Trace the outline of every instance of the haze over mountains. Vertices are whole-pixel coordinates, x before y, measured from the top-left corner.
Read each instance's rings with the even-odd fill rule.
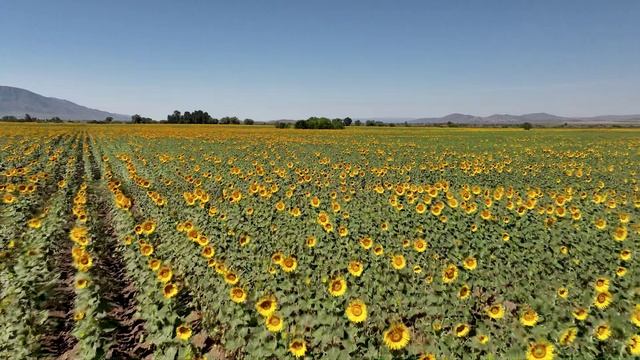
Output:
[[[129,121],[131,116],[94,109],[79,105],[69,101],[52,97],[46,97],[24,89],[6,86],[0,86],[0,116],[14,116],[22,119],[27,113],[32,117],[43,119],[58,117],[64,120],[103,120],[107,117],[111,117],[115,120]],[[398,123],[407,122],[411,124],[444,124],[448,123],[476,125],[512,125],[526,123],[549,125],[566,123],[573,124],[606,124],[635,125],[640,124],[640,114],[628,115],[605,115],[589,117],[565,117],[541,112],[521,115],[497,114],[485,117],[458,113],[454,113],[441,117],[424,117],[420,118],[400,117],[358,117],[354,119],[381,121],[389,123]]]
[[[5,116],[14,116],[18,118],[23,118],[26,114],[41,119],[46,119],[56,117],[66,120],[103,120],[107,117],[113,117],[114,120],[130,120],[130,115],[112,113],[82,106],[66,100],[50,97],[46,97],[21,88],[5,86],[0,86],[0,117]]]
[[[446,123],[480,125],[489,124],[505,125],[520,124],[527,122],[534,124],[556,124],[569,123],[574,124],[578,123],[595,124],[605,124],[609,123],[622,124],[636,124],[640,122],[640,114],[628,115],[605,115],[589,117],[566,117],[545,113],[533,113],[521,115],[501,114],[496,114],[485,117],[458,113],[454,113],[441,117],[407,118],[398,117],[386,118],[358,118],[361,120],[371,120],[387,122],[407,122],[411,124],[442,124]]]

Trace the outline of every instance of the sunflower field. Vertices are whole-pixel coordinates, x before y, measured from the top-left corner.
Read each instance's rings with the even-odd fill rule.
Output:
[[[255,126],[40,124],[0,124],[0,359],[141,359],[624,359],[640,355],[640,130],[379,128],[349,127],[344,130],[297,130]]]

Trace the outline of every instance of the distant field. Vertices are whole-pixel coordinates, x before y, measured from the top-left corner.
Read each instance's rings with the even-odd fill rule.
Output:
[[[0,358],[68,358],[243,359],[462,359],[614,359],[640,355],[640,184],[640,129],[534,129],[394,128],[350,127],[344,130],[298,130],[259,126],[29,124],[0,124]]]

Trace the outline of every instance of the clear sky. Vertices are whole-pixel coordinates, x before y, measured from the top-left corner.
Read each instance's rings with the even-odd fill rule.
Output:
[[[159,119],[172,111],[202,109],[214,116],[234,115],[261,120],[308,117],[314,115],[337,117],[407,117],[440,116],[453,112],[475,114],[547,112],[568,116],[640,113],[640,1],[634,0],[508,0],[430,1],[320,0],[192,1],[0,0],[0,84],[25,88],[44,95],[68,99],[82,105],[125,114],[137,113]]]

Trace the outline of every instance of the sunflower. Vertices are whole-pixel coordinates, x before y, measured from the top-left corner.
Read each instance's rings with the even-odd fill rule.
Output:
[[[355,299],[350,302],[347,307],[345,311],[345,315],[351,322],[358,323],[365,321],[367,317],[367,309],[366,305],[363,301],[359,299]]]
[[[170,267],[166,266],[164,266],[158,271],[157,276],[159,282],[166,283],[168,282],[172,279],[173,273]]]
[[[554,357],[554,346],[545,341],[535,342],[530,344],[526,356],[526,360],[552,360]]]
[[[156,228],[156,224],[155,222],[151,220],[147,220],[141,225],[142,231],[143,234],[148,235],[152,234],[155,230]]]
[[[471,292],[470,287],[466,284],[464,284],[460,289],[458,292],[458,295],[457,295],[459,299],[464,300],[468,298],[470,296]]]
[[[623,241],[627,238],[628,232],[627,228],[622,226],[617,228],[616,229],[613,234],[613,236],[614,240],[619,241]]]
[[[382,245],[378,244],[376,245],[375,245],[373,249],[374,253],[376,256],[380,256],[384,254],[384,249]]]
[[[320,212],[317,218],[317,221],[319,224],[324,226],[330,222],[330,219],[328,215],[324,212]]]
[[[360,239],[359,242],[363,249],[368,250],[373,246],[373,242],[371,238],[367,237],[364,237]]]
[[[264,317],[267,317],[275,312],[277,308],[277,299],[272,295],[266,295],[259,299],[256,303],[255,307],[259,314]]]
[[[427,243],[424,239],[420,238],[414,241],[413,247],[415,251],[420,253],[424,252],[427,248],[428,244]]]
[[[282,260],[281,264],[280,264],[283,271],[289,273],[289,272],[293,272],[297,267],[297,261],[295,257],[289,256]]]
[[[80,278],[76,280],[75,284],[75,288],[78,289],[82,289],[86,288],[89,282],[87,279],[83,278]]]
[[[458,337],[465,337],[470,331],[470,327],[468,324],[464,323],[458,323],[454,328],[455,336]]]
[[[213,247],[209,245],[202,247],[202,251],[201,254],[204,258],[208,259],[212,258],[215,254],[215,251]]]
[[[38,229],[41,227],[42,223],[41,219],[37,218],[33,218],[35,219],[31,219],[27,222],[27,226],[34,229]]]
[[[442,275],[442,279],[443,283],[448,284],[453,282],[457,279],[458,275],[458,270],[457,266],[453,264],[450,264],[443,270]]]
[[[582,321],[586,320],[589,314],[587,309],[581,307],[576,309],[572,312],[573,317],[578,320],[581,321]]]
[[[345,226],[340,226],[338,229],[338,233],[340,237],[344,237],[348,236],[349,233],[348,228],[344,227]]]
[[[163,296],[168,299],[172,298],[177,295],[178,291],[178,288],[175,284],[171,283],[167,283],[163,288]]]
[[[568,297],[569,293],[568,289],[565,288],[565,287],[561,287],[557,289],[557,295],[562,298],[565,299]]]
[[[636,334],[637,335],[633,335],[628,339],[627,344],[627,346],[629,351],[632,355],[636,356],[640,355],[640,335]]]
[[[632,252],[628,249],[624,249],[620,252],[619,257],[622,261],[628,261],[630,260],[632,256]]]
[[[70,239],[75,242],[77,242],[82,238],[87,236],[88,234],[88,229],[84,227],[78,226],[74,226],[71,230],[69,234]]]
[[[504,316],[505,312],[504,308],[502,304],[495,304],[486,308],[485,311],[488,316],[493,319],[502,319]]]
[[[483,334],[478,334],[477,337],[476,336],[478,342],[482,345],[484,345],[488,343],[490,339],[489,335]]]
[[[401,322],[397,322],[392,324],[383,334],[383,340],[385,344],[389,349],[394,350],[398,350],[404,348],[409,342],[411,338],[411,334],[408,328]]]
[[[340,276],[338,276],[330,281],[328,291],[329,289],[329,292],[332,296],[337,297],[344,295],[347,289],[347,284],[345,279]]]
[[[289,345],[289,350],[292,355],[297,358],[302,357],[304,356],[307,350],[306,343],[304,339],[298,338],[294,338]]]
[[[216,273],[220,275],[222,275],[226,274],[227,270],[226,265],[221,261],[216,261],[215,265],[214,263]]]
[[[436,355],[432,353],[424,353],[418,356],[417,360],[437,360]]]
[[[283,256],[282,252],[278,251],[279,252],[275,252],[271,257],[272,262],[276,264],[280,265],[283,259],[284,259],[284,254]]]
[[[209,241],[208,237],[200,233],[195,241],[196,242],[197,242],[199,246],[204,247],[208,245]],[[240,245],[243,246],[247,244],[250,239],[249,235],[244,235],[244,236],[240,238]],[[244,240],[246,243],[242,244]]]
[[[597,326],[594,330],[594,336],[600,341],[604,341],[608,339],[610,337],[611,333],[611,329],[609,325],[605,323],[601,323],[601,324]]]
[[[226,283],[230,285],[234,285],[238,283],[239,279],[239,278],[234,272],[230,271],[229,271],[224,275],[224,279]]]
[[[608,290],[610,282],[609,279],[600,277],[602,278],[597,278],[594,284],[594,289],[598,292],[603,292]]]
[[[307,237],[306,242],[307,247],[311,248],[315,247],[317,243],[317,239],[315,236],[311,235],[312,236]]]
[[[87,272],[93,265],[93,259],[88,253],[84,252],[75,260],[75,265],[79,271],[83,272]]]
[[[602,291],[604,292],[599,292],[594,298],[593,303],[598,309],[603,310],[605,309],[611,304],[613,295],[608,291]]]
[[[242,288],[238,287],[233,287],[230,291],[230,297],[233,302],[238,303],[243,303],[246,301],[247,295],[245,291]]]
[[[11,194],[5,193],[3,196],[3,202],[6,204],[11,204],[16,201],[16,197]]]
[[[539,317],[536,311],[530,308],[527,309],[527,310],[523,312],[520,318],[520,322],[523,326],[532,327],[536,325],[538,321]]]
[[[192,334],[192,330],[191,329],[188,325],[184,324],[180,325],[176,328],[176,337],[180,340],[184,341],[188,341]]]
[[[640,327],[640,304],[636,304],[630,318],[631,321],[635,326]]]
[[[360,261],[354,260],[348,264],[348,265],[347,269],[350,274],[355,277],[360,277],[363,271],[363,265]]]
[[[76,310],[73,317],[74,321],[79,321],[84,319],[86,314],[84,311],[80,310]]]
[[[475,257],[470,256],[466,258],[465,258],[463,262],[463,265],[465,269],[472,271],[476,269],[477,265],[477,261]]]
[[[419,274],[422,272],[422,267],[419,265],[414,265],[413,269],[412,269],[414,273]]]
[[[624,277],[626,275],[627,271],[626,267],[620,266],[616,268],[616,276],[620,277]]]
[[[266,328],[267,326],[268,331],[276,333],[281,331],[284,327],[284,323],[282,319],[278,314],[274,313],[265,318],[265,322]]]
[[[143,256],[148,256],[152,255],[154,250],[153,246],[147,243],[146,243],[141,246],[140,251]]]
[[[566,346],[570,345],[574,342],[577,335],[577,328],[575,327],[569,327],[560,334],[558,341],[561,345]]]
[[[403,269],[406,265],[406,261],[403,255],[399,254],[397,254],[392,257],[391,263],[394,269],[399,270]]]
[[[194,242],[197,242],[200,236],[199,232],[194,228],[193,228],[187,231],[187,237]]]
[[[133,237],[130,235],[126,235],[122,240],[125,245],[131,245],[133,242]]]

